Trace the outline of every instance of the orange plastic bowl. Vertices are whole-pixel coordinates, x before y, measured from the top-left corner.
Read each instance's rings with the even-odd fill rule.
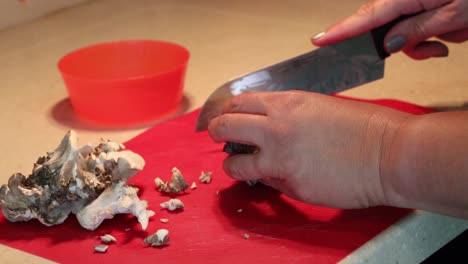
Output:
[[[91,123],[109,126],[126,126],[146,124],[168,115],[176,111],[182,99],[185,74],[190,54],[186,48],[173,43],[150,40],[131,40],[98,44],[73,51],[60,59],[58,66],[68,91],[73,108],[79,118]]]

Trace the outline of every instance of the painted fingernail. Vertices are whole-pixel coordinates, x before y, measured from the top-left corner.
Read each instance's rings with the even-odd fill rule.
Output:
[[[325,34],[325,32],[321,32],[319,33],[312,38],[312,40],[317,40],[324,36]]]
[[[448,52],[444,52],[446,53],[440,53],[433,56],[436,57],[441,58],[448,57],[449,53],[448,55]]]
[[[388,52],[392,53],[396,52],[400,50],[404,47],[406,43],[406,38],[403,36],[400,35],[392,37],[385,43],[386,48]]]

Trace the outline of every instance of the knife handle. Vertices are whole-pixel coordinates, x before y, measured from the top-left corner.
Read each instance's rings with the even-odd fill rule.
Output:
[[[259,149],[255,146],[244,144],[232,142],[226,142],[224,146],[223,151],[230,155],[241,154],[251,154],[256,153]]]
[[[386,51],[384,41],[385,37],[390,30],[397,24],[409,18],[417,15],[421,13],[420,11],[419,13],[408,15],[404,15],[390,22],[372,30],[371,32],[374,43],[375,46],[380,58],[384,59],[390,56],[390,55],[391,54]]]

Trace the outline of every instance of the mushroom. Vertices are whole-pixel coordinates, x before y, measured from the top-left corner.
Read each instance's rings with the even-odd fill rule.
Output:
[[[187,182],[185,180],[181,172],[175,166],[172,170],[171,182],[165,182],[159,178],[159,177],[154,180],[156,186],[158,190],[159,191],[163,193],[177,193],[185,191],[189,186]]]
[[[115,242],[118,240],[115,237],[109,234],[104,234],[106,235],[103,235],[100,237],[101,241],[105,243]]]
[[[184,208],[184,205],[181,200],[177,199],[171,199],[159,205],[163,208],[165,208],[170,211],[175,211],[173,210]]]
[[[205,183],[206,183],[206,184],[211,182],[212,178],[212,172],[206,172],[202,171],[200,176],[199,177],[200,182]]]
[[[168,243],[169,241],[169,235],[168,237],[169,231],[166,229],[158,229],[154,234],[149,236],[144,239],[144,243],[153,246],[161,246]]]
[[[79,147],[77,134],[72,130],[66,134],[57,148],[45,156],[38,158],[33,167],[32,175],[26,176],[20,173],[13,174],[9,179],[8,183],[0,186],[0,207],[5,218],[12,222],[25,221],[37,219],[45,225],[50,226],[63,223],[70,213],[77,214],[81,224],[86,228],[91,229],[97,228],[103,219],[109,218],[109,208],[112,207],[112,213],[132,213],[138,217],[144,227],[152,213],[146,210],[146,202],[138,200],[137,189],[126,184],[128,179],[143,169],[145,162],[143,158],[137,154],[128,150],[120,143],[104,140],[97,146],[86,145]],[[91,221],[92,217],[97,217]]]
[[[94,246],[94,250],[95,252],[104,253],[106,252],[109,246],[108,245],[104,245],[100,244],[101,245],[96,245]]]
[[[83,228],[90,230],[94,230],[106,219],[111,219],[117,214],[131,214],[137,217],[141,225],[143,230],[147,229],[149,218],[155,214],[153,211],[147,210],[147,202],[139,199],[137,195],[138,189],[127,185],[122,181],[111,187],[106,189],[101,195],[90,204],[82,209],[77,214],[77,218]]]

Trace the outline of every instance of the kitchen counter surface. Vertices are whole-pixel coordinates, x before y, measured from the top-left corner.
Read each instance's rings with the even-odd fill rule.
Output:
[[[29,172],[35,159],[47,151],[53,150],[66,131],[72,128],[78,132],[81,143],[95,143],[101,137],[123,142],[144,131],[148,127],[114,130],[97,128],[81,123],[74,115],[56,65],[60,57],[76,48],[100,42],[127,39],[159,39],[178,43],[187,47],[192,52],[185,84],[185,99],[179,113],[189,112],[201,106],[212,90],[231,78],[314,49],[309,40],[314,35],[358,8],[365,1],[314,1],[304,0],[278,1],[251,1],[179,0],[175,1],[149,0],[128,1],[122,0],[98,0],[88,2],[0,32],[0,97],[2,129],[0,141],[1,150],[0,165],[2,169],[0,183],[4,184],[13,172]],[[382,80],[342,93],[349,96],[364,98],[393,98],[443,110],[466,109],[468,105],[468,44],[457,45],[450,44],[450,57],[423,61],[414,61],[401,54],[391,56],[386,65],[386,77]],[[367,259],[370,263],[418,263],[468,227],[468,222],[427,212],[416,211],[344,259],[343,263],[357,263]],[[1,263],[46,263],[50,261],[0,245]]]

